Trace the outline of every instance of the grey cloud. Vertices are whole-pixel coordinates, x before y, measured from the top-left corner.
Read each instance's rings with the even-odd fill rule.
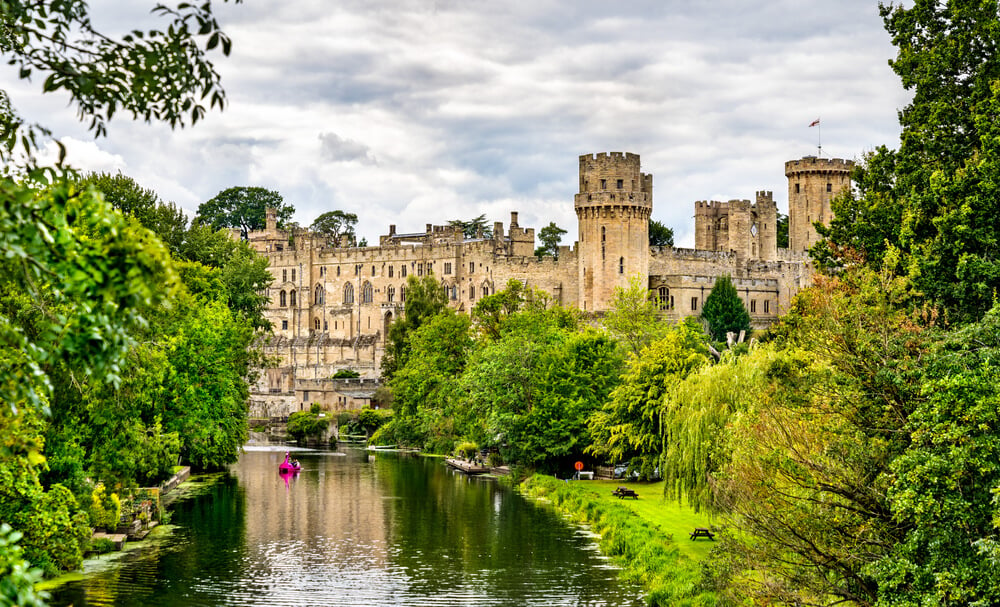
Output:
[[[321,142],[321,155],[324,159],[335,162],[346,162],[355,161],[365,164],[378,164],[369,147],[357,141],[342,138],[335,133],[320,133],[319,138]]]

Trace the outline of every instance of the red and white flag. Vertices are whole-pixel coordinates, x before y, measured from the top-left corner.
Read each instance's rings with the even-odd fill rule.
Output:
[[[809,127],[812,127],[817,126],[820,124],[820,120],[818,117],[816,120],[812,121],[809,125]]]

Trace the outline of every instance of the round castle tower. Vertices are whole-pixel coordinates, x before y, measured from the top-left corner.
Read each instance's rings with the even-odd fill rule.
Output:
[[[788,179],[789,221],[789,249],[796,252],[805,252],[820,239],[813,225],[815,221],[828,225],[833,216],[830,203],[832,199],[844,189],[850,187],[850,173],[853,167],[853,161],[840,159],[826,159],[813,156],[806,156],[799,160],[785,162],[785,174]]]
[[[626,287],[630,278],[638,273],[644,286],[648,279],[649,249],[648,225],[652,208],[652,176],[641,173],[639,154],[612,152],[606,154],[582,155],[579,159],[580,188],[574,204],[578,220],[578,273],[579,305],[585,311],[599,311],[608,310],[616,286]]]

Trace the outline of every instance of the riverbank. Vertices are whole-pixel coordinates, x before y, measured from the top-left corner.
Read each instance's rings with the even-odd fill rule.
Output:
[[[537,474],[519,485],[521,492],[530,497],[549,501],[557,508],[584,523],[601,536],[600,549],[620,566],[622,580],[643,586],[650,605],[691,606],[709,606],[717,604],[716,595],[701,588],[702,570],[701,562],[708,558],[713,542],[701,540],[691,541],[688,534],[696,527],[709,526],[707,515],[662,499],[663,483],[630,484],[640,496],[638,500],[620,500],[611,494],[622,481],[577,481],[569,482]]]

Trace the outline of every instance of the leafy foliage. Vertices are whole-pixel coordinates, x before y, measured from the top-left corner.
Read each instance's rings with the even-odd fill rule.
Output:
[[[672,228],[669,228],[657,220],[650,219],[648,227],[649,245],[659,247],[672,247],[674,244],[674,233]]]
[[[335,210],[319,215],[309,229],[319,234],[326,236],[328,245],[336,247],[341,246],[342,237],[346,236],[349,247],[356,243],[355,226],[358,220],[357,214]]]
[[[638,355],[644,347],[664,336],[671,326],[660,319],[657,305],[650,297],[650,292],[642,283],[641,277],[635,276],[630,279],[628,288],[615,287],[614,296],[609,310],[602,319],[602,325],[622,344],[634,355]]]
[[[230,187],[220,192],[213,198],[199,206],[194,222],[211,226],[213,229],[226,228],[240,228],[243,241],[248,238],[249,232],[263,230],[266,226],[266,210],[270,208],[275,209],[279,224],[289,220],[294,213],[294,207],[283,202],[283,198],[278,192],[260,187],[243,187]]]
[[[287,428],[288,434],[298,442],[302,442],[310,438],[318,439],[329,427],[330,419],[321,415],[319,404],[313,404],[309,411],[300,411],[292,413],[289,417]]]
[[[567,233],[566,230],[559,228],[553,221],[539,231],[539,240],[542,244],[535,251],[535,255],[540,258],[547,255],[558,259],[558,249],[562,236]]]
[[[469,239],[474,238],[482,238],[489,239],[493,237],[492,228],[487,223],[485,213],[469,220],[454,219],[448,222],[448,226],[456,227],[461,229],[465,238]]]
[[[448,299],[444,287],[429,273],[422,277],[410,276],[407,281],[407,291],[403,318],[397,319],[391,326],[388,332],[388,341],[382,365],[383,378],[391,379],[395,372],[406,365],[410,350],[409,335],[427,321],[446,308]]]
[[[729,276],[725,275],[716,279],[715,283],[710,293],[705,299],[701,315],[707,324],[709,333],[715,341],[724,341],[728,332],[738,333],[742,331],[750,332],[750,317]]]

